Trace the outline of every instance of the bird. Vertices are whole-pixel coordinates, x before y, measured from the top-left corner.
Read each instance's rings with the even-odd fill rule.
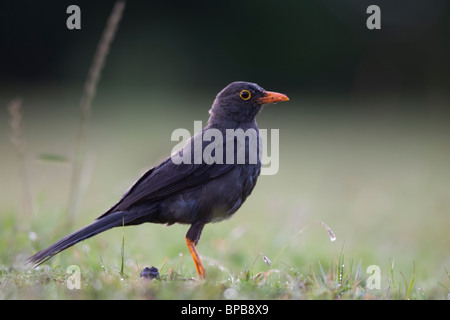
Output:
[[[229,84],[218,93],[209,111],[209,120],[203,129],[197,133],[179,150],[143,174],[113,206],[88,225],[70,234],[28,258],[27,263],[33,264],[35,268],[62,251],[84,240],[115,227],[138,225],[144,223],[153,223],[170,225],[177,223],[190,225],[185,237],[186,243],[192,257],[199,279],[206,278],[206,269],[196,248],[201,236],[202,230],[207,223],[220,221],[230,218],[241,206],[253,190],[261,171],[260,149],[257,148],[257,157],[252,160],[249,139],[239,142],[237,135],[219,144],[219,139],[204,139],[209,130],[225,135],[230,130],[241,130],[245,132],[256,132],[259,140],[259,131],[256,119],[264,104],[281,102],[290,100],[285,94],[265,90],[255,83],[240,81],[236,81]],[[212,150],[211,146],[216,140],[212,154],[218,160],[229,160],[227,161],[197,161],[194,156],[195,143],[200,141],[201,151]],[[237,161],[238,143],[245,148],[245,161]],[[188,161],[174,161],[175,155]],[[227,159],[227,151],[232,153]]]

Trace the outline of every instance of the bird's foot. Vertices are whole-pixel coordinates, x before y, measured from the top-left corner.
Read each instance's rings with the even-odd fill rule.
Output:
[[[199,255],[196,249],[195,242],[186,237],[186,242],[193,259],[197,272],[198,275],[200,279],[204,279],[206,276],[206,270],[202,261],[201,260]]]

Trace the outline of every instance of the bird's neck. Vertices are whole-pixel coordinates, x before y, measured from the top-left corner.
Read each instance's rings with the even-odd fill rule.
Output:
[[[210,116],[208,122],[208,127],[216,128],[221,129],[253,128],[257,129],[256,116],[259,112],[261,108],[252,108],[245,110],[239,110],[239,112],[233,112],[228,108],[213,106],[209,112]]]
[[[220,130],[223,131],[227,129],[231,129],[235,130],[236,129],[241,128],[245,130],[251,128],[258,129],[257,123],[255,118],[249,121],[248,120],[244,120],[240,121],[233,119],[227,119],[221,118],[219,119],[211,115],[208,121],[207,128],[215,128]]]

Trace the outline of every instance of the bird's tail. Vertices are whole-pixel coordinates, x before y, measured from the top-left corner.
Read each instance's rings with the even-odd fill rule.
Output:
[[[58,253],[72,246],[81,241],[89,238],[109,229],[120,226],[130,224],[129,218],[131,217],[124,212],[121,211],[115,212],[96,220],[92,223],[69,235],[63,238],[47,248],[28,258],[27,263],[31,263],[35,266],[38,266]]]

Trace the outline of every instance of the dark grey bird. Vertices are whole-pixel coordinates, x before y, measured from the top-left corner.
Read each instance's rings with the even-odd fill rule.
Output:
[[[191,225],[186,234],[186,242],[195,264],[198,276],[203,279],[207,273],[196,249],[204,224],[229,218],[239,209],[254,188],[261,169],[259,142],[259,131],[255,118],[264,104],[290,100],[286,95],[274,92],[266,91],[256,84],[247,82],[233,82],[223,89],[217,96],[211,108],[208,123],[203,130],[190,139],[182,149],[148,171],[140,178],[132,186],[114,206],[97,218],[94,222],[67,236],[29,258],[28,262],[37,266],[53,256],[83,240],[115,227],[137,225],[145,222],[167,224],[181,223]],[[252,135],[247,133],[256,133],[256,143],[251,141]],[[240,132],[245,135],[226,135],[231,132]],[[238,153],[243,150],[244,154],[241,158]],[[200,149],[200,159],[198,153]]]

